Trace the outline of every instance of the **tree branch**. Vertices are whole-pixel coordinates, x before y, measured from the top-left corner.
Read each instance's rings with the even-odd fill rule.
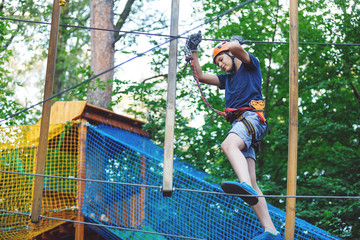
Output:
[[[158,75],[147,78],[142,81],[142,83],[146,83],[145,82],[153,79],[162,77],[167,78],[168,76],[168,74],[160,74],[162,75]]]
[[[143,80],[142,81],[142,82],[137,85],[139,85],[145,83],[147,81],[157,78],[163,77],[167,78],[168,76],[168,74],[160,74],[162,75],[157,75],[147,78]],[[126,90],[122,91],[116,92],[121,94],[123,93],[126,93]]]
[[[355,86],[351,81],[350,84],[350,85],[356,98],[360,104],[360,95]]]
[[[12,35],[11,33],[11,37],[7,39],[3,47],[3,50],[6,50],[12,42],[15,37],[17,34],[20,28],[19,25],[16,30]]]
[[[130,13],[131,9],[132,6],[135,0],[128,0],[124,8],[122,14],[121,12],[120,17],[116,24],[114,29],[118,31],[122,28],[124,24]],[[121,38],[119,34],[119,32],[114,32],[114,44]]]
[[[270,102],[271,100],[269,95],[270,79],[271,69],[272,55],[273,51],[273,47],[270,48],[269,58],[269,62],[267,68],[267,77],[265,86],[265,98],[267,102]],[[275,22],[274,25],[274,30],[272,38],[272,41],[276,40],[275,39],[276,31],[278,23],[279,15],[279,1],[277,2],[278,6],[277,9]]]

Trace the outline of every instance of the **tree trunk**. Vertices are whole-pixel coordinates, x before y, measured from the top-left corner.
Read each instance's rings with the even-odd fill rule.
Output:
[[[91,70],[94,75],[100,73],[113,67],[114,65],[114,33],[107,31],[91,30]],[[113,70],[107,73],[100,76],[100,81],[94,79],[89,85],[87,95],[87,102],[98,107],[108,108],[111,101],[112,93],[112,82],[107,81],[113,79]],[[114,5],[113,0],[90,0],[91,20],[91,27],[97,28],[114,29],[113,18],[114,15],[113,10]]]

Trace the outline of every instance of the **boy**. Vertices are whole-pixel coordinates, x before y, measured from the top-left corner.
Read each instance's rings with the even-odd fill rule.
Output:
[[[234,182],[226,181],[221,184],[222,189],[227,193],[247,195],[250,197],[241,197],[244,201],[251,205],[265,231],[253,239],[263,239],[281,239],[281,235],[276,229],[270,217],[265,198],[258,198],[257,195],[263,195],[256,182],[255,165],[256,161],[254,148],[266,134],[267,130],[267,126],[264,116],[261,111],[252,111],[255,109],[249,107],[249,103],[259,103],[263,105],[261,89],[262,79],[259,62],[253,55],[249,53],[241,46],[244,42],[242,37],[238,36],[233,36],[230,41],[221,43],[216,46],[213,52],[213,62],[227,74],[216,75],[203,73],[197,55],[197,47],[201,40],[201,32],[190,35],[187,41],[187,47],[191,52],[195,70],[197,74],[199,81],[206,84],[213,85],[225,90],[225,101],[226,111],[231,110],[231,117],[226,117],[232,124],[231,129],[222,144],[221,147],[232,166],[240,182]]]

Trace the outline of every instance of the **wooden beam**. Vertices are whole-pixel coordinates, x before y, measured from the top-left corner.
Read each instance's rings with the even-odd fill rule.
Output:
[[[290,96],[289,107],[289,136],[288,159],[288,166],[287,189],[287,195],[292,196],[296,195],[297,167],[298,129],[298,4],[297,0],[290,0],[290,77],[289,92]],[[286,211],[286,218],[285,239],[290,240],[294,239],[295,218],[296,198],[287,198]]]
[[[44,100],[50,98],[52,95],[54,75],[55,69],[56,57],[56,53],[58,34],[60,15],[60,11],[59,0],[54,0],[53,5],[52,20],[51,25],[49,46],[48,53],[46,76],[44,94]],[[49,126],[51,107],[51,99],[43,103],[42,112],[42,119],[40,127],[40,137],[36,163],[36,174],[44,174],[46,158],[48,140]],[[44,181],[44,177],[36,176],[34,181],[33,198],[32,206],[31,223],[38,223],[40,220],[40,216],[42,200],[43,187]]]
[[[87,131],[87,127],[84,125],[88,122],[85,120],[81,120],[78,131],[78,178],[85,179],[85,144]],[[77,204],[78,210],[76,218],[76,221],[83,222],[84,222],[84,216],[82,211],[83,207],[83,203],[85,188],[85,182],[83,181],[78,181],[77,186]],[[84,240],[84,224],[79,223],[75,223],[75,240]]]
[[[168,197],[172,196],[173,188],[173,174],[174,142],[175,113],[176,89],[177,60],[177,52],[178,42],[177,38],[170,41],[169,56],[168,81],[167,98],[166,120],[165,125],[165,133],[164,156],[163,183],[162,189],[163,193],[163,196]],[[172,0],[171,16],[170,35],[173,36],[177,36],[178,34],[179,5],[179,0]]]
[[[146,199],[146,189],[145,187],[141,187],[140,190],[140,200],[137,205],[139,206],[139,208],[138,210],[140,214],[139,219],[139,225],[143,224],[144,219],[145,221],[146,215],[145,207]],[[147,159],[145,155],[141,155],[141,168],[140,166],[141,172],[140,170],[141,175],[140,176],[141,180],[141,184],[144,185],[146,184],[146,161]]]
[[[102,123],[108,125],[126,130],[130,132],[138,134],[145,137],[149,137],[150,135],[151,134],[144,130],[140,127],[134,126],[134,125],[119,121],[119,120],[110,116],[106,116],[99,114],[95,112],[85,111],[87,112],[84,112],[82,117],[86,119],[91,123],[94,121],[98,123]]]

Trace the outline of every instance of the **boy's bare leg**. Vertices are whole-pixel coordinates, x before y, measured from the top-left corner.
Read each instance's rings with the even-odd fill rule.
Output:
[[[240,182],[245,182],[251,186],[251,177],[250,179],[248,164],[246,159],[241,151],[245,146],[244,142],[237,134],[233,133],[229,133],[226,138],[223,142],[221,146],[222,149],[232,166],[232,167],[236,174]]]
[[[258,195],[263,195],[256,182],[255,161],[251,158],[245,158],[241,151],[245,146],[244,142],[238,135],[234,133],[230,133],[226,138],[222,144],[221,147],[232,166],[240,182],[245,182],[254,188]],[[274,225],[269,214],[265,198],[263,197],[259,197],[259,201],[256,205],[252,206],[253,209],[261,224],[265,228],[270,228],[276,230]]]
[[[276,229],[271,219],[266,202],[265,198],[263,197],[258,197],[259,200],[257,204],[253,206],[252,207],[259,220],[261,224],[264,228],[270,228],[276,230]],[[248,167],[251,180],[251,185],[259,195],[263,195],[263,194],[257,184],[256,179],[255,165],[256,165],[255,161],[251,158],[247,158]]]

